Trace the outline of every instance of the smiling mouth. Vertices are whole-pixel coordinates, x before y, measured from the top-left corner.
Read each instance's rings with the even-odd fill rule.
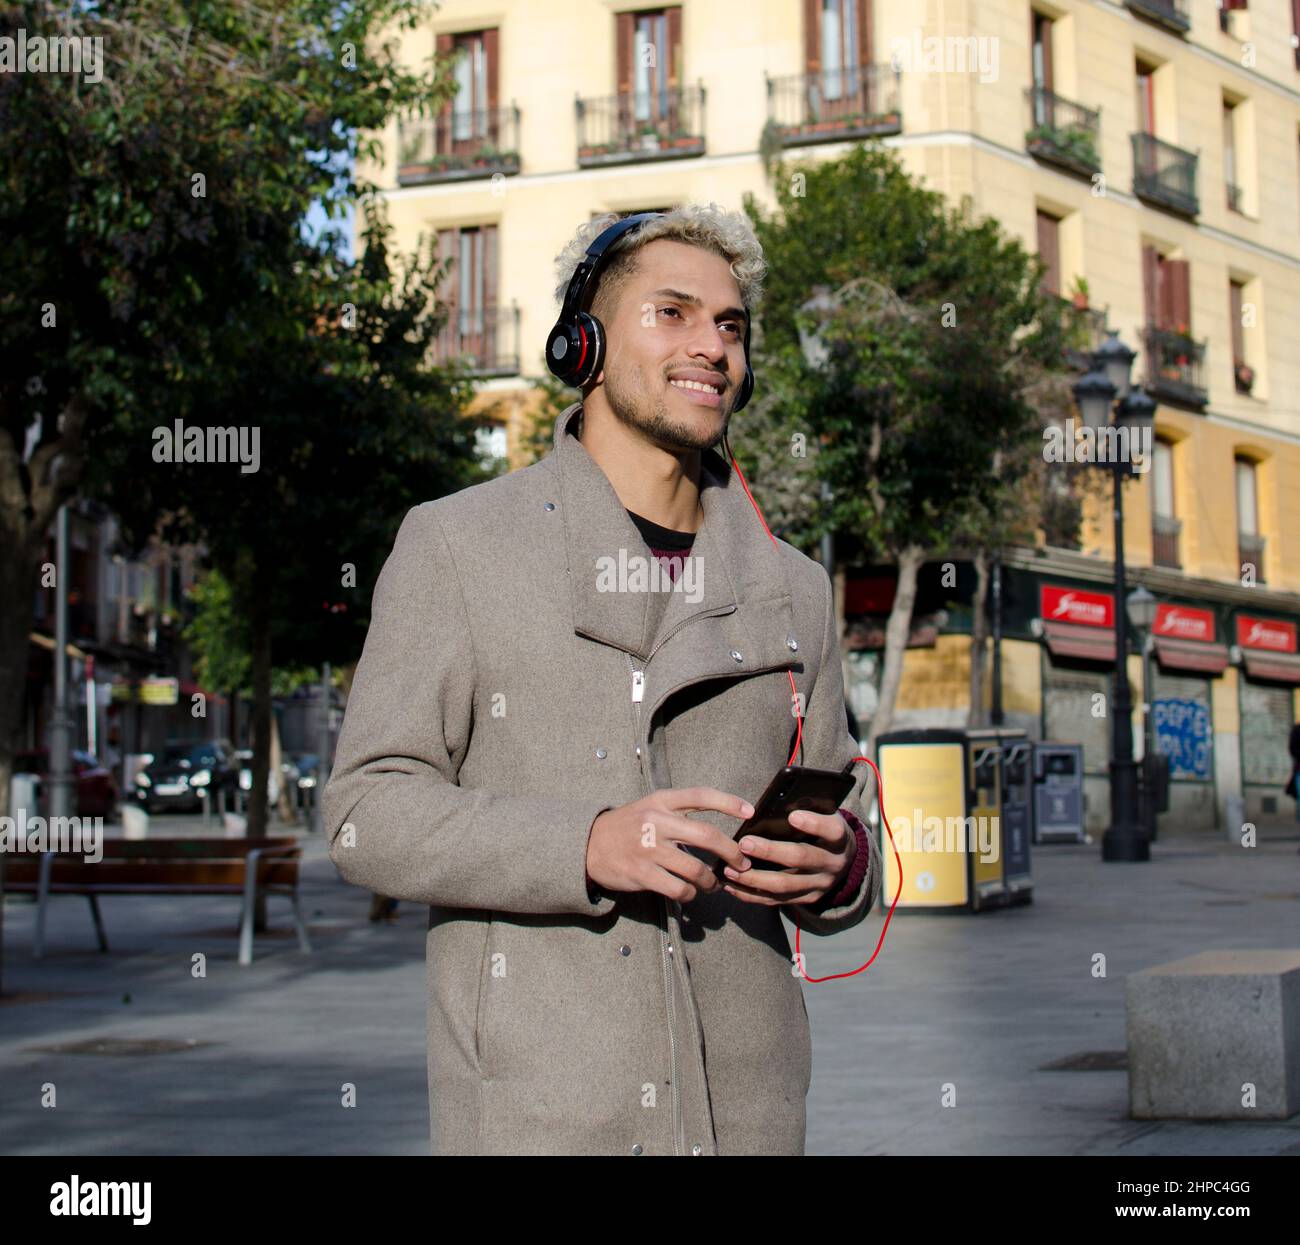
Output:
[[[669,385],[705,404],[716,405],[720,403],[723,390],[722,387],[695,381],[669,380]]]

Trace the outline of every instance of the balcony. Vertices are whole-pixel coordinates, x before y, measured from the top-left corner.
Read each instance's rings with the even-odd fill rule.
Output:
[[[701,155],[705,152],[704,130],[706,93],[702,84],[691,87],[671,87],[661,90],[575,100],[578,145],[577,164],[581,168],[678,159]]]
[[[1026,149],[1037,158],[1089,178],[1100,171],[1100,158],[1098,152],[1100,110],[1090,109],[1066,99],[1044,88],[1036,86],[1027,89],[1026,94],[1030,107],[1030,128],[1026,134]]]
[[[834,70],[766,78],[768,105],[768,130],[773,134],[776,145],[783,147],[847,141],[902,132],[899,89],[900,71],[891,64],[875,65],[856,65]]]
[[[1197,342],[1187,334],[1148,326],[1145,332],[1147,368],[1146,387],[1151,395],[1161,400],[1202,409],[1209,400],[1204,381],[1205,342]]]
[[[438,365],[458,364],[474,377],[481,378],[518,375],[520,371],[519,325],[520,313],[517,305],[502,307],[491,305],[475,311],[462,311],[455,307],[450,307],[448,321],[436,338],[433,349],[433,361]]]
[[[1108,308],[1077,307],[1072,300],[1058,296],[1064,340],[1064,355],[1067,365],[1076,371],[1085,372],[1092,368],[1092,357],[1105,340],[1108,330]]]
[[[497,174],[514,175],[519,173],[519,108],[512,106],[493,110],[454,112],[447,116],[399,121],[398,160],[398,184],[403,186],[487,178]]]
[[[1179,541],[1181,530],[1181,521],[1171,516],[1155,514],[1152,517],[1152,538],[1153,562],[1154,566],[1176,569],[1182,569],[1179,554]]]
[[[1177,33],[1184,33],[1190,29],[1191,19],[1188,10],[1188,0],[1125,0],[1126,7],[1135,14]]]
[[[1239,573],[1244,579],[1249,572],[1254,583],[1262,585],[1265,581],[1263,560],[1265,547],[1265,538],[1256,534],[1239,532],[1238,537],[1239,559]]]
[[[1150,134],[1140,132],[1131,134],[1134,165],[1133,189],[1136,196],[1146,201],[1186,216],[1195,216],[1199,209],[1196,186],[1197,154],[1163,141]]]

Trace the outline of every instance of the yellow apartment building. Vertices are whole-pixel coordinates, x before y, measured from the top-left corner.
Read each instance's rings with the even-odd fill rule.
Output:
[[[1033,0],[755,0],[741,10],[709,0],[643,6],[622,0],[449,2],[401,39],[411,65],[436,52],[456,54],[457,95],[435,120],[397,124],[384,137],[384,166],[375,170],[402,248],[432,234],[455,265],[446,293],[455,307],[439,350],[472,363],[484,398],[508,413],[487,449],[512,458],[555,316],[553,258],[582,219],[703,199],[739,209],[745,191],[772,204],[761,161],[765,145],[795,160],[833,158],[861,138],[880,138],[925,183],[992,216],[1045,260],[1049,289],[1088,308],[1098,336],[1109,327],[1135,352],[1132,377],[1158,404],[1150,469],[1125,487],[1129,576],[1158,597],[1157,618],[1131,662],[1139,750],[1145,732],[1170,759],[1176,824],[1211,829],[1240,797],[1248,817],[1289,816],[1287,734],[1298,713],[1300,592],[1300,4],[1294,0]],[[1003,564],[1002,679],[1006,725],[1083,745],[1090,826],[1105,826],[1109,722],[1093,714],[1108,685],[1123,602],[1114,601],[1109,505],[1063,508],[1034,547],[1007,551]],[[941,582],[938,551],[922,582],[896,722],[900,725],[964,725],[969,705],[970,573],[963,564],[957,590]],[[891,580],[886,567],[849,579],[845,599],[850,697],[861,721],[870,718]],[[1148,715],[1142,716],[1143,665],[1151,670]]]

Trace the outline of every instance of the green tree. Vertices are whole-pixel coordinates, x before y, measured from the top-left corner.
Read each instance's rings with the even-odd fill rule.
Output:
[[[889,561],[898,567],[898,587],[887,626],[879,706],[869,732],[871,745],[891,725],[920,570],[927,557],[963,545],[1006,503],[1041,449],[1041,412],[1033,399],[1045,376],[1062,368],[1062,318],[1039,291],[1039,261],[989,219],[975,220],[967,202],[950,208],[941,195],[914,182],[893,154],[876,144],[860,144],[841,160],[773,169],[776,209],[769,214],[750,194],[745,201],[772,273],[763,312],[763,395],[737,417],[737,458],[763,468],[747,430],[764,420],[779,425],[783,439],[798,433],[808,464],[785,472],[796,492],[785,507],[786,539],[810,552],[825,531],[835,533],[838,562]],[[810,364],[799,331],[817,336],[823,355]],[[792,447],[787,439],[774,455],[789,462]]]

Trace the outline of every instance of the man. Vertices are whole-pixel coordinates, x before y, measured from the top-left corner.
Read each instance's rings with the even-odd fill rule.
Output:
[[[802,1154],[811,1045],[802,989],[780,914],[811,935],[838,932],[862,921],[880,889],[880,850],[861,825],[866,766],[839,815],[799,814],[794,822],[812,843],[731,838],[771,780],[790,760],[802,714],[798,764],[843,770],[859,750],[848,732],[830,580],[823,567],[769,536],[731,467],[715,452],[746,374],[747,315],[761,293],[762,252],[745,217],[690,204],[629,229],[611,248],[583,303],[604,329],[604,360],[554,426],[554,451],[537,464],[409,511],[375,587],[371,626],[353,684],[324,805],[333,859],[345,879],[388,896],[428,904],[429,1080],[433,1153]],[[582,229],[559,259],[562,298],[590,243],[612,220]],[[662,579],[644,574],[651,548],[676,559]],[[727,862],[721,885],[706,861]]]

